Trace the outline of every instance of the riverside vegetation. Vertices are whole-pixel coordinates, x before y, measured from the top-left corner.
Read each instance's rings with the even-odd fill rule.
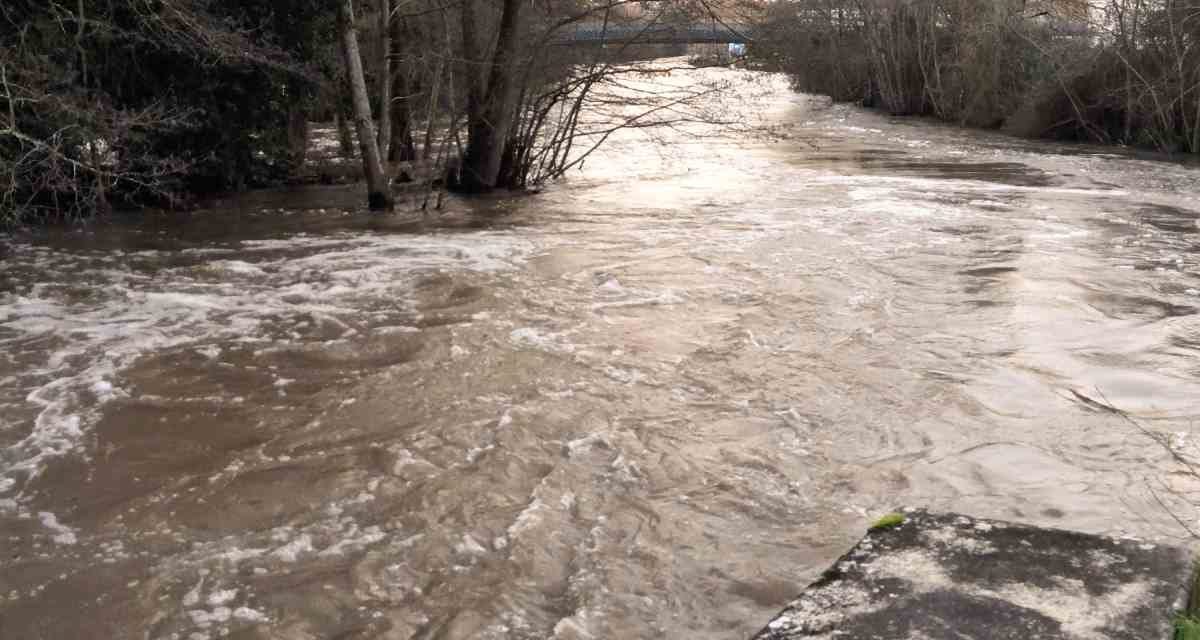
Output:
[[[769,16],[753,49],[756,56],[788,72],[799,90],[879,108],[891,114],[931,116],[962,125],[1003,129],[1016,135],[1131,145],[1176,154],[1200,154],[1200,0],[794,0],[770,4]]]
[[[73,219],[120,207],[184,206],[203,196],[299,179],[304,173],[310,120],[337,121],[343,155],[359,157],[371,209],[393,208],[392,176],[417,174],[465,193],[536,186],[578,165],[617,128],[673,125],[702,118],[688,109],[713,87],[668,88],[611,95],[638,66],[629,63],[638,42],[586,47],[562,46],[562,35],[580,23],[607,25],[634,20],[641,24],[702,19],[723,4],[710,1],[553,0],[545,2],[462,0],[454,2],[379,0],[115,0],[107,3],[12,0],[0,4],[0,221],[7,223]]]

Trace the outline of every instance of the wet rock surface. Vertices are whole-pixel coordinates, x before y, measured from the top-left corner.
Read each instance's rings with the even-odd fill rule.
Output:
[[[966,640],[1036,639],[1043,640],[1131,640],[1170,639],[1173,634],[1173,616],[1186,605],[1194,561],[1187,551],[1174,547],[961,516],[912,511],[899,526],[874,529],[755,636],[755,640],[779,640],[799,638]]]

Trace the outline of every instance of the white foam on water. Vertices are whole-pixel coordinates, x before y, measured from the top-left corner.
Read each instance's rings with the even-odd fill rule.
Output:
[[[596,288],[603,293],[613,295],[618,295],[626,292],[625,288],[616,277],[611,277]]]
[[[614,447],[608,434],[600,432],[593,432],[579,438],[572,440],[567,443],[568,457],[574,457],[588,452],[594,447],[609,449]]]
[[[318,556],[340,555],[356,551],[368,546],[379,542],[385,538],[386,534],[377,526],[371,526],[360,530],[358,523],[350,523],[349,527],[342,534],[342,538],[319,552]]]
[[[80,254],[15,244],[5,263],[28,268],[37,282],[18,294],[0,294],[0,327],[13,336],[0,339],[0,348],[11,354],[23,348],[37,359],[23,373],[1,380],[0,385],[18,389],[39,412],[26,436],[0,452],[0,474],[8,491],[18,479],[38,476],[52,457],[85,454],[84,438],[105,404],[129,395],[120,385],[121,373],[144,355],[193,344],[196,352],[214,361],[221,356],[221,342],[278,343],[270,329],[288,318],[310,317],[340,328],[343,335],[355,335],[363,321],[381,320],[411,308],[414,281],[428,271],[459,270],[490,272],[510,269],[522,263],[534,248],[530,242],[507,232],[479,232],[466,234],[394,235],[340,234],[242,242],[241,249],[191,249],[176,253],[151,251]],[[173,266],[169,257],[182,254],[214,260],[197,265]],[[130,265],[134,260],[163,265],[157,271],[133,270]]]
[[[265,613],[249,607],[243,606],[233,610],[233,617],[238,620],[250,623],[263,623],[270,622],[270,618]]]
[[[225,551],[214,556],[216,560],[230,563],[236,565],[249,559],[263,557],[270,549],[262,548],[233,548]]]
[[[454,550],[458,553],[464,555],[473,555],[480,556],[488,554],[488,550],[473,537],[469,534],[463,534],[461,542],[455,545]]]
[[[76,531],[58,522],[56,515],[50,512],[38,512],[39,519],[42,525],[53,532],[52,538],[55,543],[62,545],[73,545],[77,543]]]
[[[566,340],[562,334],[550,332],[534,327],[525,327],[510,331],[510,340],[520,346],[529,347],[548,352],[571,353],[575,352],[575,346]]]
[[[238,260],[227,260],[225,261],[217,261],[209,264],[210,268],[219,271],[226,271],[231,273],[242,274],[259,275],[263,273],[262,268],[253,264]]]
[[[211,360],[217,360],[223,351],[218,347],[214,345],[209,345],[202,347],[196,348],[195,351],[200,354]]]
[[[594,310],[650,306],[671,306],[685,303],[687,299],[672,291],[624,300],[593,303],[590,307]]]
[[[208,597],[207,602],[209,605],[214,607],[227,604],[237,598],[239,591],[236,589],[228,589],[226,590],[220,590],[212,592]]]
[[[195,625],[201,628],[207,628],[213,625],[228,622],[233,615],[233,611],[227,607],[216,607],[210,611],[202,609],[189,610],[188,613]]]
[[[182,605],[189,607],[194,606],[199,603],[201,595],[201,590],[204,583],[204,579],[202,576],[194,587],[186,593],[182,601]]]
[[[506,529],[507,539],[510,541],[517,539],[525,531],[534,526],[541,521],[541,517],[540,512],[548,508],[540,497],[534,497],[522,511],[518,515],[512,524]]]
[[[588,624],[592,616],[588,610],[584,609],[577,612],[574,615],[560,619],[553,628],[554,638],[562,640],[590,640],[597,637],[588,629]]]
[[[271,552],[270,555],[285,562],[293,563],[299,560],[302,555],[314,552],[312,535],[306,534],[302,535]]]

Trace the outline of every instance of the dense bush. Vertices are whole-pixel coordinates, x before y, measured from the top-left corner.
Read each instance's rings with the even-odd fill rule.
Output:
[[[637,38],[581,45],[570,37],[577,25],[643,27],[673,21],[687,23],[714,18],[714,10],[743,0],[679,0],[643,3],[624,0],[455,0],[109,0],[105,2],[0,0],[0,223],[73,218],[121,205],[182,204],[205,194],[263,185],[297,173],[304,164],[309,118],[335,117],[344,157],[352,156],[355,137],[372,208],[391,208],[391,175],[417,176],[423,186],[471,191],[532,188],[577,166],[616,129],[674,126],[712,115],[692,108],[717,87],[660,85],[652,91],[632,89],[622,78],[640,73]]]
[[[121,204],[174,203],[195,194],[259,184],[279,176],[287,168],[288,148],[285,135],[289,106],[299,101],[286,91],[309,83],[306,72],[294,64],[295,56],[273,42],[274,29],[296,22],[296,2],[257,3],[261,16],[250,15],[242,3],[195,0],[129,0],[121,2],[44,3],[31,0],[9,0],[0,5],[0,205],[0,217],[7,221],[72,217]]]
[[[966,125],[1003,128],[1018,134],[1140,145],[1170,152],[1200,153],[1200,0],[1109,0],[1099,3],[1065,0],[784,0],[771,4],[768,23],[752,52],[789,72],[797,90],[828,95],[839,101],[855,101],[896,114],[929,115]]]

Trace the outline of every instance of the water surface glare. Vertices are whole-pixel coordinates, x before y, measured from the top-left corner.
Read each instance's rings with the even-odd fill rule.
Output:
[[[791,94],[780,78],[738,71],[673,73],[672,83],[720,76],[752,99],[713,106],[748,118],[744,129],[726,135],[697,126],[656,134],[665,147],[635,131],[617,137],[581,171],[538,196],[458,201],[438,219],[372,218],[359,209],[359,187],[327,187],[247,195],[183,220],[149,219],[5,238],[0,273],[0,637],[206,639],[747,638],[856,539],[871,519],[902,504],[1178,543],[1197,522],[1198,489],[1162,446],[1108,407],[1117,407],[1192,456],[1200,398],[1200,170],[1099,149],[1028,142],[869,113]]]

